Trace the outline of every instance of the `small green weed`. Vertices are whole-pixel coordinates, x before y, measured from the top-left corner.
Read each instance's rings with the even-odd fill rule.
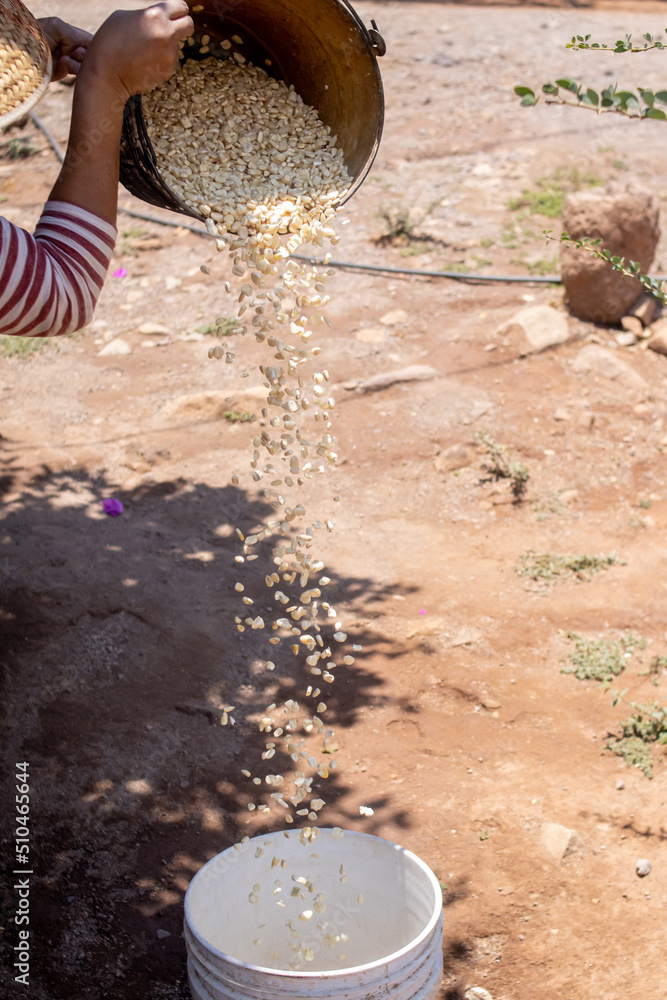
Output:
[[[652,505],[652,500],[647,498],[643,498],[639,500],[639,507],[643,509],[650,509]]]
[[[4,143],[0,147],[0,152],[11,160],[26,159],[36,154],[41,151],[38,146],[28,140],[22,138],[16,137]]]
[[[572,665],[562,668],[562,673],[573,674],[580,680],[596,680],[602,683],[610,683],[613,677],[622,673],[632,652],[638,647],[644,648],[645,640],[631,635],[621,637],[618,641],[601,639],[591,639],[573,632],[568,632],[567,637],[576,647],[568,655]]]
[[[649,744],[667,745],[667,708],[655,702],[644,704],[634,704],[630,706],[632,710],[631,714],[621,725],[622,736],[608,741],[606,745],[611,751],[624,758],[627,766],[636,766],[650,779],[653,775],[653,760]]]
[[[641,770],[647,778],[651,779],[653,775],[653,761],[650,749],[640,738],[632,737],[628,738],[621,738],[613,742],[609,740],[605,747],[617,755],[623,757],[627,767],[634,766]]]
[[[571,192],[580,190],[587,187],[600,186],[603,180],[595,176],[582,173],[577,169],[556,171],[553,175],[537,179],[535,190],[525,189],[520,197],[509,199],[507,206],[510,211],[518,211],[526,208],[530,214],[542,215],[548,218],[559,218],[562,214],[565,197]]]
[[[40,338],[14,336],[10,337],[0,337],[0,351],[3,357],[8,358],[14,357],[24,359],[42,350],[47,346],[47,342],[45,338]]]
[[[460,273],[467,273],[469,270],[469,266],[464,262],[450,262],[442,265],[440,270],[445,271]]]
[[[384,230],[377,242],[381,244],[409,244],[414,235],[415,225],[410,219],[410,211],[402,206],[391,206],[389,207],[381,207],[378,211],[378,216],[384,224]]]
[[[223,414],[224,419],[231,423],[237,423],[251,422],[255,420],[255,415],[247,411],[237,411],[231,410],[229,411],[224,411]]]
[[[533,550],[529,550],[519,557],[518,563],[514,568],[518,575],[549,585],[561,578],[573,576],[580,580],[586,580],[591,578],[593,574],[619,562],[617,554],[613,552],[606,556],[576,555],[562,556],[549,552],[539,553]]]
[[[202,325],[195,328],[195,332],[207,335],[223,337],[232,335],[239,330],[238,320],[234,317],[218,317],[214,322]]]
[[[145,229],[137,225],[130,225],[128,228],[121,231],[121,236],[125,239],[141,239],[150,236],[150,233]]]
[[[512,491],[516,502],[520,502],[523,498],[530,475],[528,467],[522,463],[514,460],[511,449],[494,441],[487,432],[481,431],[475,436],[485,451],[487,460],[486,465],[487,470],[496,478],[510,478]]]

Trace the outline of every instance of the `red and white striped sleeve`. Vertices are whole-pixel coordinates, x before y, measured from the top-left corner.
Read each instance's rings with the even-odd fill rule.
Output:
[[[74,332],[90,322],[108,269],[117,234],[114,226],[87,210],[65,202],[51,201],[46,204],[33,236],[5,219],[0,218],[0,335],[16,335],[36,337],[56,336]]]

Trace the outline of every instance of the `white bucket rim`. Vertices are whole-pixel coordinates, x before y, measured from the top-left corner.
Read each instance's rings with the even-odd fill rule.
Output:
[[[434,931],[442,915],[442,906],[438,907],[437,902],[442,895],[440,884],[432,870],[420,857],[401,845],[381,837],[359,831],[344,830],[344,836],[351,836],[384,843],[398,851],[413,862],[424,872],[434,891],[434,911],[423,931],[401,949],[368,963],[337,970],[301,972],[296,970],[285,970],[261,966],[242,961],[222,951],[207,941],[195,926],[191,918],[190,894],[196,881],[208,868],[225,855],[234,853],[236,847],[232,846],[212,858],[194,875],[186,892],[184,903],[185,918],[189,929],[195,939],[210,952],[232,965],[254,972],[287,978],[306,979],[336,979],[371,970],[400,959],[423,943]],[[246,842],[242,847],[248,847],[256,841],[266,840],[268,836],[277,836],[285,833],[298,834],[302,828],[294,828],[289,830],[259,835]],[[330,833],[334,828],[318,828],[320,834]]]

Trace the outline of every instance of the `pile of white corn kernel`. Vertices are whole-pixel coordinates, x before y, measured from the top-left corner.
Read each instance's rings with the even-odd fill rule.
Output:
[[[290,774],[241,772],[253,788],[246,808],[269,816],[277,808],[285,822],[316,822],[325,802],[320,785],[335,768],[333,730],[325,725],[326,693],[340,664],[351,665],[360,646],[346,647],[347,635],[324,591],[330,581],[313,549],[318,531],[332,531],[331,519],[307,519],[304,491],[308,480],[323,473],[337,461],[331,418],[334,401],[328,391],[329,373],[319,365],[314,331],[325,322],[330,254],[324,253],[321,264],[290,259],[302,245],[338,244],[334,222],[338,206],[351,182],[335,138],[293,89],[245,60],[239,35],[218,43],[217,57],[209,57],[210,39],[205,35],[198,41],[201,60],[185,59],[173,78],[143,99],[144,114],[162,177],[183,202],[203,216],[220,252],[228,250],[239,301],[235,334],[251,333],[267,350],[266,362],[259,367],[267,393],[263,428],[252,444],[251,475],[276,515],[249,533],[236,529],[243,548],[235,558],[240,574],[235,586],[242,604],[234,621],[239,632],[267,630],[277,655],[263,662],[268,671],[275,670],[279,647],[302,659],[307,675],[301,704],[294,699],[268,705],[258,722],[265,744],[255,770],[263,770],[278,751],[293,762]],[[258,612],[253,563],[259,558],[257,548],[269,543],[274,568],[263,580],[272,593],[274,609],[267,615]],[[314,896],[305,913],[323,913],[327,903],[307,879],[291,891]],[[301,945],[297,928],[288,926],[294,945],[293,969],[312,959],[312,950]],[[220,344],[209,350],[209,357],[234,362],[235,354]],[[222,723],[234,722],[234,706],[227,706]],[[322,942],[339,948],[341,938],[328,940],[326,931]],[[282,905],[280,886],[267,887]],[[250,903],[258,902],[258,883],[249,894]],[[310,825],[302,831],[307,838],[318,833]]]

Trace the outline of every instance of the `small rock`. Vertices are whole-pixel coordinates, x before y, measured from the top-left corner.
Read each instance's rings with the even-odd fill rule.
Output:
[[[166,276],[165,281],[167,291],[172,291],[181,286],[182,284],[182,279],[175,276]]]
[[[625,787],[624,781],[622,779],[618,779],[615,786],[616,790],[623,790]]]
[[[569,328],[566,316],[552,307],[544,305],[523,308],[497,330],[497,335],[514,344],[522,356],[532,353],[537,353],[567,341],[569,337]]]
[[[469,450],[465,445],[459,443],[451,446],[445,450],[442,454],[438,455],[435,461],[435,467],[437,471],[442,472],[454,471],[471,465],[474,459]]]
[[[185,394],[167,401],[160,411],[161,415],[170,419],[189,421],[202,420],[214,420],[222,418],[224,412],[234,408],[228,403],[226,393],[219,391],[208,391],[208,392]]]
[[[404,310],[394,310],[381,317],[379,321],[383,326],[392,326],[408,322],[409,318],[409,314]]]
[[[107,356],[128,355],[132,353],[132,348],[127,342],[121,338],[116,338],[105,345],[98,353],[99,356]]]
[[[485,989],[481,987],[472,987],[467,989],[464,995],[465,1000],[493,1000],[492,995]]]
[[[644,327],[650,326],[654,318],[657,306],[657,301],[651,294],[643,294],[640,298],[632,311],[632,315],[638,318]]]
[[[558,864],[565,857],[579,846],[579,839],[575,831],[555,823],[549,822],[541,824],[540,839],[542,845]]]
[[[386,341],[386,332],[382,328],[374,327],[369,327],[367,328],[361,328],[356,332],[355,337],[358,341],[366,343],[380,343]]]
[[[559,421],[566,421],[570,419],[570,414],[565,408],[559,407],[554,412],[553,416],[554,420]]]
[[[638,340],[634,333],[628,331],[624,331],[615,334],[615,340],[618,345],[622,347],[630,347],[635,345],[638,341]]]
[[[651,862],[647,859],[640,859],[636,861],[636,870],[638,877],[643,878],[649,875],[652,869]]]
[[[595,417],[594,413],[587,411],[583,411],[577,419],[577,425],[580,429],[589,431],[592,430],[595,423]]]
[[[563,491],[559,494],[558,498],[562,503],[566,504],[570,504],[575,502],[579,500],[580,496],[579,491],[573,488],[573,489]]]
[[[493,698],[486,696],[482,696],[481,703],[484,708],[491,711],[493,710],[497,710],[501,708],[501,703]]]
[[[628,389],[645,393],[648,391],[648,384],[633,368],[615,354],[608,350],[596,344],[588,344],[579,351],[574,361],[573,368],[576,373],[598,375],[617,382]]]
[[[395,384],[408,382],[429,380],[434,378],[439,374],[433,367],[422,365],[413,365],[405,368],[379,374],[359,383],[354,386],[357,392],[363,393],[383,390]]]
[[[146,335],[169,335],[171,330],[162,324],[151,322],[146,322],[138,328],[139,333]]]
[[[667,356],[667,320],[663,319],[659,319],[648,328],[650,334],[650,338],[648,342],[648,347],[652,350]]]
[[[477,628],[463,626],[453,639],[451,643],[453,647],[472,644],[478,641],[482,638],[483,633]]]
[[[621,325],[624,331],[631,333],[637,338],[641,337],[643,330],[643,325],[640,319],[635,316],[629,315],[621,318]]]
[[[156,933],[158,939],[163,940],[171,936],[170,932],[164,929],[159,928]]]

